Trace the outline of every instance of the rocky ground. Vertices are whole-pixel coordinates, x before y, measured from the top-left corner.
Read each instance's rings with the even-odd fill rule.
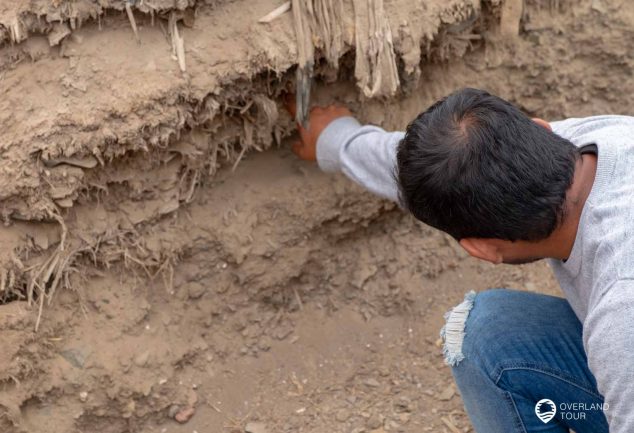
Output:
[[[0,208],[5,224],[0,234],[0,432],[317,432],[468,432],[470,427],[437,340],[444,313],[470,290],[503,287],[560,294],[546,264],[495,267],[467,258],[450,238],[413,220],[394,205],[373,197],[340,175],[328,175],[294,157],[288,149],[293,122],[281,107],[280,96],[294,89],[298,46],[291,12],[266,25],[256,21],[279,4],[272,1],[144,2],[129,8],[137,28],[136,37],[124,2],[5,2],[0,8],[0,123]],[[344,1],[339,40],[315,32],[316,58],[312,103],[345,102],[361,120],[397,130],[439,97],[460,86],[483,87],[546,119],[609,113],[632,114],[634,10],[626,0],[525,1],[516,21],[506,9],[518,1],[385,1],[383,8],[392,36],[399,89],[368,98],[367,75],[355,75],[359,9]],[[182,35],[184,52],[173,48]]]

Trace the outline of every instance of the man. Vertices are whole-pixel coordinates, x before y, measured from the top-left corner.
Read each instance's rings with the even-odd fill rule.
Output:
[[[567,299],[501,289],[471,294],[447,315],[444,350],[472,422],[478,433],[576,432],[581,433],[633,433],[634,425],[634,117],[601,116],[548,123],[539,119],[530,119],[510,103],[479,89],[462,89],[435,103],[410,123],[405,132],[387,132],[375,126],[361,126],[344,107],[315,108],[310,115],[309,129],[300,128],[301,141],[292,148],[302,159],[315,160],[324,171],[340,171],[375,194],[398,202],[419,220],[452,235],[471,256],[494,263],[524,263],[548,257]]]

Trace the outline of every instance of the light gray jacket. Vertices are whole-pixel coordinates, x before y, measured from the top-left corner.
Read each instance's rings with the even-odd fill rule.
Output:
[[[598,150],[597,172],[591,192],[584,206],[574,246],[568,261],[550,260],[554,272],[570,304],[583,325],[583,340],[590,368],[596,378],[599,390],[608,406],[605,412],[612,433],[634,433],[634,117],[609,115],[584,118],[575,118],[551,123],[554,132],[567,139],[579,147],[594,144]],[[398,190],[394,175],[397,147],[404,132],[387,132],[376,126],[363,126],[352,117],[343,117],[332,122],[320,135],[317,145],[317,159],[321,170],[332,172],[340,171],[357,183],[375,194],[398,202]]]

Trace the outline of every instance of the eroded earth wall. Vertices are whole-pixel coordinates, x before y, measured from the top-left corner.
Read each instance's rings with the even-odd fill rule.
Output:
[[[625,0],[513,0],[383,1],[312,2],[316,9],[298,18],[291,10],[269,23],[257,22],[280,4],[273,1],[45,2],[4,1],[0,7],[0,207],[4,224],[0,234],[0,327],[4,350],[0,354],[0,431],[145,431],[176,403],[186,407],[190,398],[174,378],[191,369],[204,369],[208,358],[232,361],[232,356],[256,354],[291,335],[285,308],[297,309],[353,303],[364,318],[404,314],[421,300],[412,300],[421,278],[430,286],[447,284],[464,273],[486,285],[532,281],[533,270],[477,278],[482,269],[468,263],[448,238],[410,220],[391,204],[370,196],[342,177],[319,174],[316,168],[297,161],[287,150],[293,123],[280,102],[282,95],[297,89],[297,67],[312,68],[312,104],[346,103],[361,120],[392,129],[401,128],[428,105],[459,86],[483,87],[519,105],[526,113],[548,119],[609,113],[632,114],[634,7]],[[298,39],[297,20],[303,20],[308,38]],[[312,67],[299,62],[312,49]],[[45,424],[52,407],[58,415],[53,424]],[[320,423],[308,431],[336,431]],[[298,431],[301,420],[293,420],[287,431]],[[245,341],[232,347],[232,331]]]

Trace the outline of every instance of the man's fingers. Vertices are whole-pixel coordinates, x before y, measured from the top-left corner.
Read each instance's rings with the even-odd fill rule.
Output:
[[[304,147],[302,142],[301,141],[297,141],[293,143],[291,147],[292,151],[297,155],[301,157],[303,155],[301,155],[303,147]]]
[[[329,112],[336,114],[340,116],[347,116],[352,115],[348,108],[332,104],[325,107],[317,106],[310,108],[310,115],[323,115]],[[283,98],[284,105],[287,110],[294,119],[296,112],[296,95],[292,93],[287,93]]]
[[[309,147],[305,145],[302,141],[298,141],[292,144],[292,150],[300,159],[308,161],[314,161],[316,158],[314,154]]]
[[[295,118],[296,114],[296,98],[295,94],[291,93],[289,93],[284,96],[284,104],[288,112],[290,113],[291,117]]]

